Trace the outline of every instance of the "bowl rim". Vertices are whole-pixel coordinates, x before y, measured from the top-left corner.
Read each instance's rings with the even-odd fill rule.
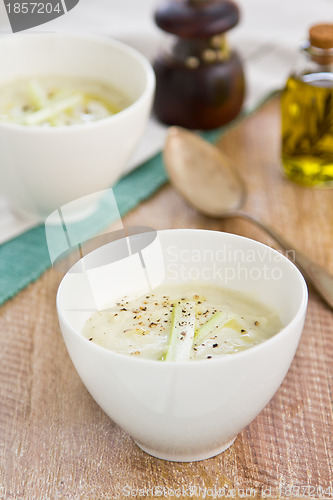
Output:
[[[130,363],[148,364],[150,366],[161,367],[157,369],[164,369],[163,367],[189,367],[187,369],[200,365],[208,366],[218,363],[228,363],[235,359],[239,359],[250,356],[252,352],[257,352],[265,349],[265,345],[273,345],[278,341],[280,337],[287,335],[288,331],[306,315],[308,300],[308,289],[304,277],[298,268],[286,257],[276,250],[261,242],[241,235],[226,232],[194,228],[178,228],[174,229],[157,230],[157,234],[161,233],[180,232],[198,232],[213,233],[237,239],[247,240],[280,256],[287,266],[295,272],[298,278],[301,292],[302,292],[302,299],[296,313],[290,321],[285,325],[275,334],[264,341],[245,350],[228,355],[221,355],[214,358],[191,361],[162,361],[136,357],[115,352],[90,341],[81,334],[78,330],[74,329],[66,317],[60,305],[60,298],[65,281],[72,268],[70,268],[62,279],[59,285],[56,298],[56,304],[59,320],[61,320],[72,333],[93,350],[110,357]],[[99,247],[86,255],[88,255],[102,247]],[[101,246],[106,246],[113,243],[112,242]],[[71,267],[75,267],[76,263]]]
[[[141,102],[152,96],[155,90],[155,73],[148,59],[136,49],[125,43],[116,39],[103,35],[76,33],[46,32],[34,32],[32,33],[19,33],[15,35],[15,39],[39,38],[48,39],[56,38],[65,40],[66,39],[91,42],[95,44],[103,44],[111,48],[115,48],[131,56],[141,64],[145,72],[146,78],[146,84],[144,89],[140,96],[122,110],[113,115],[107,117],[93,122],[87,123],[76,124],[68,126],[64,125],[53,127],[42,127],[38,125],[33,125],[29,126],[8,122],[0,122],[0,129],[7,129],[30,133],[56,134],[65,132],[70,133],[80,131],[84,131],[97,128],[107,124],[111,121],[118,121],[141,105]],[[0,38],[0,45],[9,40],[14,40],[9,33]]]

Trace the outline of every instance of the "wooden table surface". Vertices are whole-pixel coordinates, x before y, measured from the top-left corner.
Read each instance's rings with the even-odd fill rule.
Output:
[[[51,269],[38,280],[0,308],[0,499],[44,499],[181,498],[302,498],[333,498],[333,432],[332,409],[333,379],[333,313],[311,289],[306,324],[296,356],[284,382],[270,403],[252,423],[239,434],[234,444],[224,453],[205,461],[189,463],[173,463],[154,458],[141,451],[127,435],[103,413],[85,389],[74,369],[66,350],[58,325],[55,306],[55,296],[61,277],[55,269]],[[280,172],[279,153],[279,102],[276,98],[266,104],[255,114],[244,120],[223,137],[219,145],[232,159],[247,183],[249,192],[246,210],[270,223],[294,244],[333,272],[333,191],[302,188],[284,179]],[[205,228],[241,234],[273,245],[272,241],[250,223],[236,219],[225,221],[207,219],[189,208],[168,184],[148,201],[143,203],[124,219],[125,225],[146,225],[158,228]]]

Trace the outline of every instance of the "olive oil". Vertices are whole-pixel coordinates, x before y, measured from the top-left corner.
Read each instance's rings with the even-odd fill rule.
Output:
[[[282,98],[282,161],[286,175],[292,180],[303,185],[312,186],[318,185],[333,186],[333,74],[328,72],[319,72],[296,77],[292,76],[288,79]]]
[[[282,128],[282,163],[287,177],[295,182],[306,186],[333,187],[333,24],[316,24],[309,29],[309,39],[302,44],[297,65],[287,82],[281,100]]]

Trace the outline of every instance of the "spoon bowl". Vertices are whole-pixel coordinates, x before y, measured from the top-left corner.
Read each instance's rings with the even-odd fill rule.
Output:
[[[233,167],[229,158],[216,147],[212,147],[209,143],[193,133],[179,127],[169,127],[164,154],[165,163],[171,181],[187,202],[203,214],[214,217],[223,217],[241,208],[246,200],[246,190],[245,185],[239,174]]]

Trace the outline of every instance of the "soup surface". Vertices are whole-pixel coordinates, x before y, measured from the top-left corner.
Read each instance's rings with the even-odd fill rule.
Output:
[[[0,122],[8,122],[28,126],[45,126],[49,127],[66,126],[89,123],[106,118],[120,111],[130,105],[130,100],[120,90],[101,82],[79,78],[49,76],[36,79],[27,79],[11,82],[0,88]]]
[[[223,355],[232,355],[262,342],[277,333],[282,326],[278,315],[264,305],[253,300],[250,296],[211,285],[193,283],[159,287],[149,294],[132,299],[124,297],[107,309],[95,312],[86,323],[83,329],[83,335],[88,339],[103,347],[119,353],[148,359],[178,361],[209,359]]]

